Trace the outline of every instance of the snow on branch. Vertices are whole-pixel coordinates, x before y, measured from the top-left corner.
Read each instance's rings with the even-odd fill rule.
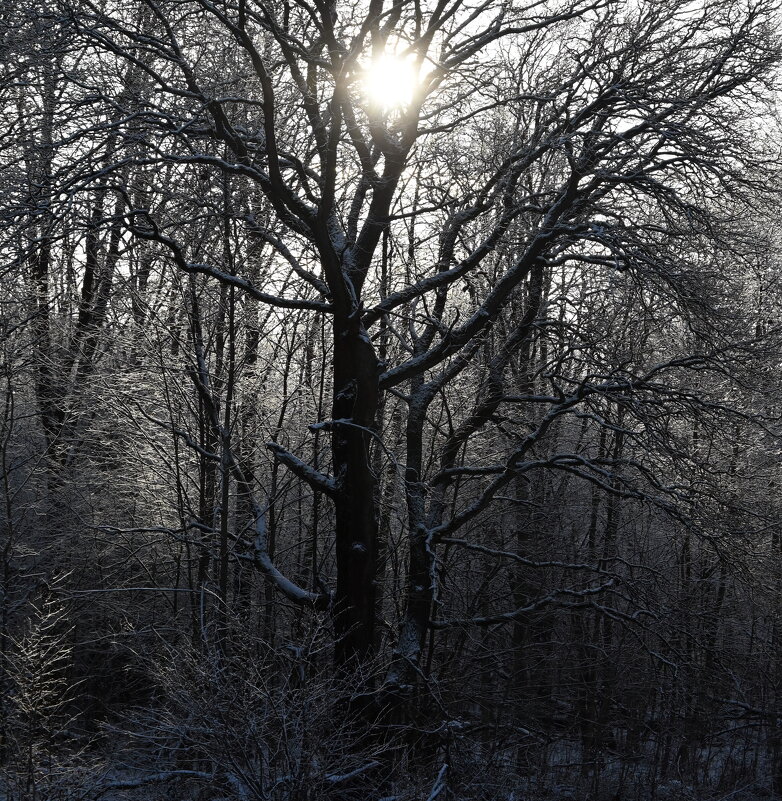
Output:
[[[288,451],[276,442],[267,442],[266,446],[274,455],[277,460],[283,464],[293,473],[314,488],[331,496],[337,492],[337,486],[335,480],[317,470]]]
[[[447,788],[447,778],[448,764],[446,763],[442,765],[442,766],[437,776],[431,791],[426,801],[433,801],[440,796],[441,792]]]
[[[268,550],[268,544],[265,509],[255,508],[254,562],[259,571],[268,579],[291,601],[300,605],[311,605],[318,609],[324,610],[330,606],[331,598],[328,594],[312,592],[301,587],[283,575],[274,564]]]
[[[226,272],[209,264],[190,262],[186,259],[179,244],[161,232],[157,224],[146,211],[136,209],[131,212],[131,220],[140,217],[146,221],[144,225],[130,223],[129,228],[139,238],[160,243],[168,249],[175,264],[184,272],[204,274],[226,284],[234,286],[256,300],[281,308],[304,309],[330,313],[331,308],[329,304],[319,301],[285,298],[258,290],[249,280]]]
[[[373,769],[378,767],[382,764],[378,761],[374,760],[362,766],[361,766],[350,772],[345,774],[329,774],[324,777],[326,781],[331,784],[335,784],[342,783]]]

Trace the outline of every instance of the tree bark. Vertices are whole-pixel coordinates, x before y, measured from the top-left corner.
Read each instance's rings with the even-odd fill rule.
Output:
[[[378,519],[376,499],[377,480],[371,468],[370,450],[378,403],[378,359],[369,338],[360,323],[358,314],[334,316],[334,378],[332,408],[332,459],[337,488],[335,495],[337,583],[334,605],[336,642],[335,661],[340,666],[367,662],[376,650]]]

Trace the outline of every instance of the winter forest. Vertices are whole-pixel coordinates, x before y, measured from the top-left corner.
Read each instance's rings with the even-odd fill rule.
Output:
[[[0,799],[12,801],[700,801],[782,799],[782,400],[782,127],[779,116],[782,4],[779,0],[1,0],[0,25]]]

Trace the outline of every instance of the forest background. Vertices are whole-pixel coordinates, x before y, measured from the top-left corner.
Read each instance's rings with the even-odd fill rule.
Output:
[[[4,1],[0,7],[0,461],[0,772],[7,801],[42,799],[531,799],[748,799],[782,797],[782,550],[780,445],[779,74],[779,4],[765,0],[355,0],[138,0]]]

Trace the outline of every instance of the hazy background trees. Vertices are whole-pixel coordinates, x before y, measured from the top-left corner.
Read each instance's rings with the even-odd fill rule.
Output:
[[[32,797],[47,765],[29,754],[54,754],[67,766],[54,774],[86,792],[147,792],[159,783],[217,798],[481,798],[603,796],[651,798],[684,792],[782,792],[782,754],[777,730],[779,525],[776,186],[779,148],[773,110],[778,52],[774,3],[582,2],[387,4],[148,2],[126,5],[80,2],[3,9],[1,99],[9,126],[2,136],[3,294],[3,762],[13,797]],[[34,742],[8,733],[27,711],[35,631],[61,645],[39,681],[71,686],[56,710],[71,717]]]

